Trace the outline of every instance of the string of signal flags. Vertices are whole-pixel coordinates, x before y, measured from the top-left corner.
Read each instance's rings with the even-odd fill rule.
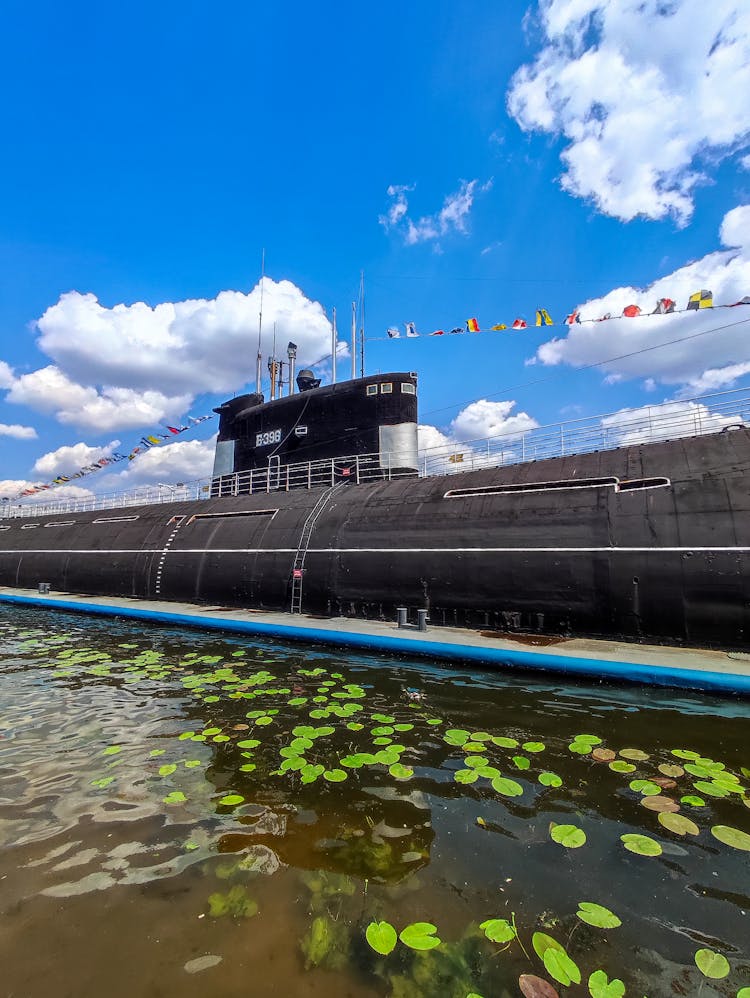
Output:
[[[32,485],[16,494],[15,499],[26,497],[70,483],[92,474],[106,467],[126,461],[132,461],[140,454],[156,446],[162,445],[163,441],[172,439],[206,420],[214,418],[212,413],[198,417],[188,417],[188,424],[177,426],[166,425],[167,433],[155,433],[142,437],[138,444],[127,453],[116,452],[110,455],[104,456],[98,460],[82,467],[69,475],[58,475],[47,483]]]
[[[619,317],[608,313],[594,319],[581,319],[580,309],[575,309],[565,317],[563,325],[572,326],[577,324],[603,322],[616,318],[635,318],[648,315],[662,315],[725,307],[750,306],[750,294],[735,302],[723,305],[714,305],[712,291],[703,289],[690,295],[686,308],[679,308],[673,299],[667,297],[659,298],[653,312],[644,312],[636,303],[626,306]],[[419,333],[414,322],[405,322],[405,338],[413,338],[423,336],[438,336],[491,331],[521,330],[528,328],[529,324],[525,319],[518,317],[510,324],[498,323],[482,330],[477,318],[468,318],[463,327],[456,327],[449,330],[438,329],[426,334]],[[554,320],[546,308],[536,308],[534,326],[539,327],[561,325]],[[380,340],[401,338],[401,329],[390,326],[387,330],[387,337],[379,337]]]

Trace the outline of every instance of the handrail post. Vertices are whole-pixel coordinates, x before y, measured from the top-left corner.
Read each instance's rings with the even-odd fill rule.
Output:
[[[357,455],[355,463],[356,465],[356,482],[359,486],[360,482],[360,470],[359,455]]]

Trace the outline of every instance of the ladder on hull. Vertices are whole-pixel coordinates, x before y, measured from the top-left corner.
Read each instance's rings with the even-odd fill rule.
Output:
[[[338,483],[323,492],[308,515],[302,529],[292,569],[292,576],[291,613],[301,613],[304,572],[305,568],[305,561],[313,529],[317,520],[323,511],[330,497],[338,490],[345,487],[347,483]]]

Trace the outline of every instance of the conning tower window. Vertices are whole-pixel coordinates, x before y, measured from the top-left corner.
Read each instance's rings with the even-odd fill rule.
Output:
[[[392,393],[393,389],[392,383],[382,383],[380,387],[381,394],[388,394]]]
[[[416,389],[414,385],[408,382],[401,382],[401,392],[406,394],[416,395]]]
[[[366,387],[366,396],[376,396],[378,393],[378,384],[371,384]]]

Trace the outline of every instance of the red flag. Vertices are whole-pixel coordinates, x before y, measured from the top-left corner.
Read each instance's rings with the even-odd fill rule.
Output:
[[[641,314],[641,310],[639,306],[635,305],[627,305],[623,311],[623,317],[635,317]]]
[[[525,320],[521,318],[518,318],[513,321],[512,328],[515,329],[522,329],[527,328],[527,324]]]
[[[574,310],[565,318],[565,324],[571,325],[575,323],[581,323],[580,314],[578,310]]]

